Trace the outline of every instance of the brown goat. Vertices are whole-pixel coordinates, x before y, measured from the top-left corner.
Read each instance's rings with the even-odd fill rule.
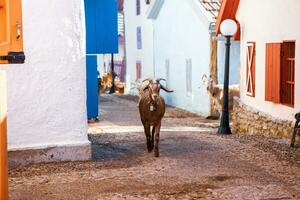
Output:
[[[140,117],[143,125],[147,143],[147,148],[149,153],[154,149],[154,154],[157,158],[159,155],[159,138],[161,125],[161,121],[165,113],[165,102],[163,98],[159,95],[160,89],[162,89],[167,92],[173,92],[159,83],[162,79],[154,80],[146,80],[150,83],[144,88],[142,93],[140,93],[139,108]],[[150,129],[152,125],[152,130]],[[151,133],[149,133],[152,132],[152,136]]]

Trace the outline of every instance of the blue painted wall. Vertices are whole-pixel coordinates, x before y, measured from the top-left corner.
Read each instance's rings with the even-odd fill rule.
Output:
[[[86,63],[87,89],[87,111],[88,119],[94,118],[98,117],[98,81],[97,62],[97,56],[95,55],[93,56],[87,56],[86,59]]]
[[[114,53],[118,53],[118,18],[117,20],[118,12],[118,5],[117,0],[85,0],[86,34],[86,52],[87,56],[86,60],[87,92],[87,109],[88,119],[95,118],[99,116],[98,109],[98,82],[97,59],[97,54]]]
[[[118,12],[118,5],[117,0],[85,0],[86,29],[86,35],[87,39],[86,44],[87,54],[95,54],[114,53],[118,53],[118,18],[117,20]]]

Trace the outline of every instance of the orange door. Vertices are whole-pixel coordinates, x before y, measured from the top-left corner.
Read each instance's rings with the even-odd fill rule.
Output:
[[[0,200],[7,200],[8,198],[8,177],[7,158],[7,134],[6,113],[6,83],[5,76],[4,72],[0,72]]]
[[[7,56],[9,51],[10,52],[22,52],[23,50],[23,37],[22,10],[22,0],[0,0],[0,56]],[[0,64],[7,63],[7,61],[0,60]]]

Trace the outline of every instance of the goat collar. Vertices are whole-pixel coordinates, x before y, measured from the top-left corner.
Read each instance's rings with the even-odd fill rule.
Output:
[[[155,103],[152,99],[151,94],[149,95],[150,97],[150,101],[148,103],[150,104],[150,108],[149,108],[151,112],[158,110],[157,109],[157,103]]]

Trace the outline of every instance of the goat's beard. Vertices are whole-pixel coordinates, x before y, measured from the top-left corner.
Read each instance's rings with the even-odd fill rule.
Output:
[[[152,95],[150,95],[151,103],[156,105],[158,101],[158,96],[155,98],[154,99]]]
[[[149,103],[151,107],[152,105],[153,110],[152,110],[150,106],[150,109],[151,111],[156,111],[158,99],[157,97],[155,101],[153,97],[152,99],[152,95],[150,95],[150,102]]]

